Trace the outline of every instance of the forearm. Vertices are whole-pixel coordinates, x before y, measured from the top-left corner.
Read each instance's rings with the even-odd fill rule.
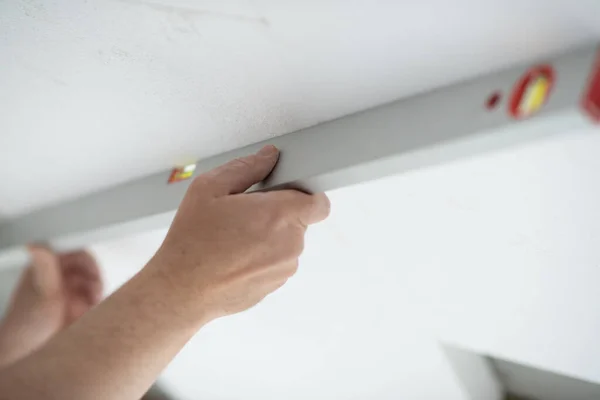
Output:
[[[8,368],[0,373],[0,399],[86,399],[127,400],[140,398],[151,385],[158,375],[183,346],[204,323],[200,309],[190,306],[190,294],[177,288],[167,276],[161,274],[161,269],[149,265],[114,294],[67,329],[55,337],[42,349]]]
[[[4,321],[0,321],[0,375],[2,374],[2,370],[6,368],[18,359],[20,354],[20,349],[15,345],[15,341],[12,336],[11,332],[7,332],[7,329],[4,323]]]

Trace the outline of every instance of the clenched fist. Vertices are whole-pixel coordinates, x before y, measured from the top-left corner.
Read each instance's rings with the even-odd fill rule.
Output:
[[[292,190],[252,193],[243,193],[249,188],[267,177],[277,162],[279,153],[275,147],[267,146],[256,154],[235,160],[197,177],[190,186],[182,202],[165,240],[155,257],[158,262],[154,263],[164,278],[172,282],[174,290],[192,293],[205,319],[209,320],[248,309],[284,284],[297,270],[299,257],[303,249],[307,227],[324,219],[329,215],[330,202],[324,194],[311,195]]]

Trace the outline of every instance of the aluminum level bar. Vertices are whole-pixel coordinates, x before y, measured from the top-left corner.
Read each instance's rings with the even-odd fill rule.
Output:
[[[299,188],[311,192],[325,191],[471,155],[559,133],[566,133],[591,126],[600,119],[600,71],[598,46],[591,47],[501,72],[395,102],[197,162],[196,175],[234,158],[252,153],[267,143],[276,145],[281,151],[281,159],[271,177],[255,189]],[[61,250],[87,245],[95,241],[137,231],[167,226],[185,193],[190,181],[167,184],[171,171],[165,171],[78,199],[16,218],[0,225],[0,251],[21,246],[33,242],[45,242]]]

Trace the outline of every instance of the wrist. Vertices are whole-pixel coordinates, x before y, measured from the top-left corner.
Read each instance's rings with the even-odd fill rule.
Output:
[[[193,277],[186,273],[176,260],[157,253],[148,263],[139,274],[139,279],[161,299],[161,304],[166,307],[165,312],[171,312],[172,316],[178,318],[184,325],[188,325],[194,329],[197,330],[214,319],[207,303],[206,305],[204,293]]]

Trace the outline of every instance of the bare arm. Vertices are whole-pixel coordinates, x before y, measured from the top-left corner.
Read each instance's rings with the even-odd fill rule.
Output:
[[[313,196],[294,191],[242,194],[251,185],[265,178],[276,163],[277,151],[267,148],[260,154],[241,160],[237,160],[199,177],[190,186],[165,241],[153,259],[133,278],[106,300],[48,343],[44,348],[3,371],[0,377],[0,399],[86,399],[129,400],[140,398],[162,370],[190,338],[204,325],[214,319],[247,309],[284,284],[296,270],[307,226],[328,216],[329,203],[324,195]]]
[[[160,372],[199,328],[206,322],[201,315],[196,315],[174,296],[177,291],[156,273],[151,273],[150,265],[113,295],[70,327],[58,335],[39,351],[4,370],[0,376],[0,399],[140,399]]]

